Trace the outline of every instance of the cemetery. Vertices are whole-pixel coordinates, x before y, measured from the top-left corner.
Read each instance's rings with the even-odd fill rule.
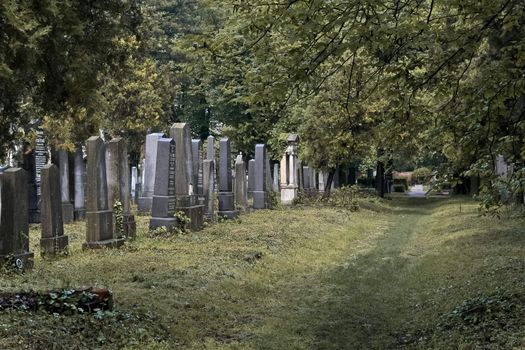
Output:
[[[408,1],[391,4],[369,1],[164,1],[18,2],[9,0],[0,5],[0,349],[522,349],[525,343],[525,96],[523,61],[525,5],[517,1],[472,2]]]

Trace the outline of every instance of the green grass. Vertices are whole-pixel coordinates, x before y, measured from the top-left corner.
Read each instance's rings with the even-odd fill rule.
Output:
[[[66,225],[71,247],[70,256],[44,261],[38,255],[39,228],[31,228],[31,247],[36,257],[34,271],[21,274],[0,275],[0,291],[39,290],[85,286],[109,287],[114,293],[115,311],[102,315],[52,315],[19,311],[0,312],[0,348],[72,349],[76,348],[241,349],[381,349],[404,348],[435,349],[518,348],[525,340],[524,300],[525,296],[525,221],[518,219],[479,218],[476,203],[463,199],[413,199],[395,198],[391,201],[364,200],[358,213],[335,208],[306,206],[268,211],[258,211],[242,216],[240,220],[213,225],[200,232],[166,238],[148,238],[147,233],[148,217],[138,216],[138,240],[118,250],[82,251],[80,247],[84,237],[84,223]],[[478,313],[479,322],[468,318],[471,304],[491,304],[490,312]],[[263,253],[259,259],[252,257],[258,252]]]

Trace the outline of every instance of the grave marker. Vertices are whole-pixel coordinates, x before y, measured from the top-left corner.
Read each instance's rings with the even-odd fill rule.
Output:
[[[157,141],[165,135],[162,133],[151,133],[146,136],[145,149],[145,156],[143,172],[142,190],[137,202],[138,211],[143,212],[151,212],[152,200],[154,191],[154,187],[156,167]]]
[[[222,138],[220,141],[219,185],[219,192],[218,196],[219,202],[219,206],[218,215],[230,219],[237,217],[238,213],[235,209],[235,205],[232,184],[232,175],[230,166],[231,162],[230,142],[228,138]]]

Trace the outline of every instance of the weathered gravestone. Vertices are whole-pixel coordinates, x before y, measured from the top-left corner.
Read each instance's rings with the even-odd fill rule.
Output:
[[[175,142],[170,138],[162,138],[157,141],[157,156],[155,176],[156,176],[152,204],[152,210],[149,228],[152,230],[161,227],[165,227],[169,230],[174,228],[179,224],[175,216],[176,210],[175,184],[176,178],[176,147]]]
[[[62,213],[62,218],[64,223],[69,223],[73,221],[74,217],[74,208],[70,198],[69,173],[69,159],[67,150],[60,149],[58,152],[58,156],[60,176],[60,186]]]
[[[35,146],[33,152],[24,156],[24,169],[28,172],[29,176],[27,177],[28,183],[28,189],[26,192],[28,196],[28,219],[30,223],[40,223],[40,204],[41,188],[40,184],[41,180],[41,170],[44,165],[47,164],[49,154],[42,128],[38,127],[35,131],[36,135]]]
[[[206,159],[215,161],[215,138],[212,136],[208,136],[207,141],[207,154]]]
[[[10,168],[0,174],[0,264],[13,264],[20,269],[29,269],[33,267],[33,260],[34,254],[29,251],[29,237],[27,183],[27,175],[26,171],[20,168]]]
[[[214,210],[215,178],[215,161],[211,159],[206,159],[203,163],[203,179],[204,203],[204,212],[207,219],[213,221],[214,219]]]
[[[109,209],[105,155],[105,144],[99,136],[92,136],[87,141],[87,184],[86,188],[87,192],[86,223],[86,242],[83,243],[83,249],[107,247],[117,247],[123,244],[125,238],[115,238],[113,230],[113,212]]]
[[[131,169],[131,198],[134,203],[136,203],[136,199],[138,180],[138,168],[134,166]]]
[[[61,186],[59,174],[59,170],[55,165],[49,164],[42,167],[41,178],[41,236],[40,245],[41,255],[53,255],[67,251],[68,243],[68,237],[64,235],[63,222],[63,205],[61,191]]]
[[[202,147],[202,141],[199,139],[192,139],[192,146],[193,168],[193,175],[194,193],[199,196],[199,197],[203,195],[203,180],[202,175],[203,177],[202,168],[203,164]]]
[[[248,184],[247,189],[248,195],[252,197],[255,185],[255,159],[251,159],[248,163]]]
[[[279,181],[280,183],[279,172],[279,164],[275,163],[273,166],[273,178],[272,176],[273,184],[273,191],[275,192],[279,192],[280,190],[280,186]]]
[[[236,159],[235,164],[235,181],[234,192],[235,202],[237,207],[241,208],[241,210],[246,210],[248,206],[247,197],[246,171],[245,164],[243,160],[242,154],[239,154]]]
[[[109,141],[106,146],[106,169],[108,192],[108,204],[110,209],[114,211],[115,228],[122,231],[114,233],[118,238],[122,236],[129,239],[134,239],[136,236],[136,224],[134,216],[131,212],[130,208],[131,204],[130,193],[130,177],[127,147],[125,140],[120,137],[118,137]],[[119,219],[115,214],[114,206],[117,201],[121,204],[122,215]]]
[[[200,205],[198,201],[198,196],[194,194],[193,159],[191,145],[191,140],[190,129],[186,123],[175,123],[170,130],[170,136],[175,140],[176,148],[175,184],[176,200],[176,205],[177,211],[182,211],[190,220],[190,228],[193,230],[199,230],[203,228],[204,212],[204,205]]]
[[[224,138],[220,140],[219,186],[219,192],[218,196],[219,204],[218,215],[230,219],[237,217],[238,213],[235,209],[235,205],[232,184],[231,161],[230,142],[228,138]]]
[[[154,191],[154,187],[156,167],[157,141],[165,135],[162,133],[151,133],[146,136],[145,151],[145,156],[141,194],[138,199],[137,207],[139,212],[151,212],[152,200]]]
[[[265,209],[269,207],[269,202],[267,184],[267,174],[266,172],[270,169],[266,169],[267,165],[266,145],[262,144],[257,144],[255,148],[255,160],[254,179],[253,202],[253,209]]]
[[[76,148],[74,158],[74,189],[75,193],[74,198],[74,216],[75,220],[85,220],[85,190],[86,170],[86,166],[84,158],[84,154],[82,146],[78,145]]]
[[[295,199],[297,198],[299,186],[298,178],[297,149],[297,145],[299,141],[299,138],[297,134],[290,134],[288,137],[288,146],[281,160],[281,204],[292,204]]]

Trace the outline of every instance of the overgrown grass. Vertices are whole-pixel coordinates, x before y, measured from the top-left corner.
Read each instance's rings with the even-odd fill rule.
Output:
[[[360,200],[361,211],[353,212],[343,208],[305,206],[253,212],[235,221],[223,222],[196,233],[151,239],[147,234],[148,217],[137,215],[138,239],[119,250],[81,251],[85,231],[83,222],[66,225],[71,247],[70,256],[44,261],[38,256],[39,230],[37,226],[31,228],[31,248],[36,253],[35,270],[21,275],[0,275],[0,291],[39,290],[85,286],[109,287],[114,293],[115,311],[107,314],[63,316],[15,311],[0,312],[0,348],[40,348],[51,349],[98,348],[276,349],[495,348],[516,348],[525,338],[525,322],[522,317],[525,297],[525,253],[524,222],[517,219],[501,220],[478,217],[476,203],[461,199],[452,200],[396,198],[392,201]],[[470,315],[472,306],[483,324],[476,323]]]

